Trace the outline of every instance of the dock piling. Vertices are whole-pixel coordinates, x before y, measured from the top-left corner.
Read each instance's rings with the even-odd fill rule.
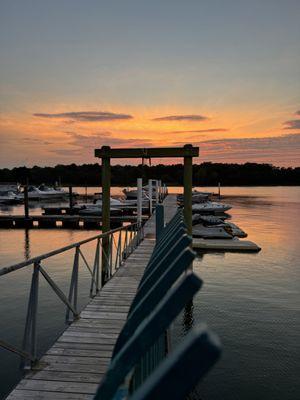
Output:
[[[28,181],[24,187],[24,211],[25,219],[28,219],[29,217],[29,208],[28,191]]]
[[[102,232],[105,233],[110,230],[110,192],[111,176],[110,157],[105,155],[102,159]],[[105,236],[102,241],[102,282],[105,283],[109,275],[109,261],[107,257],[109,253],[109,246],[110,248],[109,238]],[[109,153],[110,151],[110,146],[102,146],[103,151]]]
[[[188,234],[192,236],[192,153],[189,157],[189,155],[185,155],[184,158],[184,216]],[[192,152],[192,145],[188,145],[188,144],[183,147],[187,150],[191,150]]]
[[[72,186],[69,186],[69,205],[71,211],[73,208],[73,197]]]

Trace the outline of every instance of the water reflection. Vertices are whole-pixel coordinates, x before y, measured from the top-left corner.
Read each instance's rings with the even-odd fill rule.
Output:
[[[193,312],[194,308],[193,301],[191,301],[185,306],[183,314],[183,320],[182,324],[183,330],[183,335],[186,335],[191,328],[193,327],[194,319]]]
[[[228,196],[227,201],[233,205],[231,212],[232,221],[248,232],[248,237],[263,248],[259,254],[218,253],[199,254],[194,264],[194,271],[203,279],[204,285],[193,301],[188,304],[175,327],[177,338],[187,333],[193,325],[204,320],[219,335],[224,346],[223,358],[197,389],[197,399],[207,400],[248,400],[253,399],[292,400],[300,398],[299,385],[296,372],[299,368],[295,355],[299,348],[297,333],[299,329],[299,282],[300,188],[222,188],[222,194]],[[95,235],[95,231],[51,229],[32,229],[27,231],[20,229],[0,229],[1,266],[6,266],[86,238]],[[8,275],[0,285],[1,335],[11,340],[13,331],[16,336],[15,343],[19,343],[24,327],[25,301],[28,297],[32,268]],[[65,311],[60,302],[41,279],[41,291],[39,308],[40,350],[46,350],[55,334],[64,328],[63,324]],[[42,263],[64,292],[68,292],[74,253],[66,254]],[[2,393],[15,384],[15,369],[13,357],[1,353],[0,366]],[[82,305],[87,301],[90,285],[90,275],[81,264],[79,287]],[[92,266],[95,249],[92,245],[87,245],[84,252]],[[5,212],[21,214],[23,208],[6,206]],[[37,205],[31,212],[41,213],[41,206]],[[179,189],[171,188],[174,192]]]
[[[28,229],[24,229],[24,259],[27,260],[31,258],[30,251],[30,230]]]

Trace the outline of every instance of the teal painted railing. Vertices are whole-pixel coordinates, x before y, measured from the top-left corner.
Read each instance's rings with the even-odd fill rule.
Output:
[[[95,400],[130,399],[136,400],[149,399],[183,399],[217,360],[221,351],[220,344],[216,336],[203,325],[193,328],[189,334],[184,338],[178,347],[169,352],[168,339],[168,330],[170,325],[198,291],[201,287],[203,281],[191,271],[190,267],[195,257],[194,253],[191,249],[191,238],[187,235],[181,210],[179,211],[165,228],[160,220],[156,245],[143,275],[136,295],[132,303],[127,320],[117,340],[110,365],[95,395]],[[162,218],[164,211],[158,210]]]

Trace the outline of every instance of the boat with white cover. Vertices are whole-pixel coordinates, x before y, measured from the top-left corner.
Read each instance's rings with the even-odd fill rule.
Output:
[[[232,206],[228,204],[215,202],[207,201],[208,202],[193,204],[192,207],[192,212],[195,213],[213,213],[220,212],[222,213],[227,211],[231,209],[233,207]]]
[[[212,197],[213,193],[211,192],[203,192],[195,190],[193,191],[192,192],[192,202],[193,204],[198,203],[202,203],[207,201]],[[178,196],[177,194],[177,200],[179,203],[183,203],[184,202],[184,198],[183,194],[179,194]]]
[[[60,189],[56,189],[43,185],[37,187],[33,185],[29,185],[31,186],[28,186],[28,199],[31,200],[41,200],[64,199],[66,198],[68,194],[63,190],[59,188]],[[24,191],[17,195],[19,199],[24,199]]]
[[[123,192],[128,200],[131,199],[135,199],[135,201],[138,197],[138,190],[136,189],[128,190],[130,189],[123,189]],[[143,187],[142,194],[142,199],[145,200],[149,200],[148,192]],[[153,197],[155,197],[154,194]]]
[[[15,204],[19,204],[23,201],[20,199],[19,199],[16,193],[12,191],[6,191],[8,192],[1,191],[0,194],[0,204],[10,205]]]
[[[203,225],[200,224],[193,226],[192,233],[193,237],[207,238],[222,239],[232,239],[233,236],[224,229],[224,227],[206,227]]]
[[[78,214],[80,215],[93,216],[101,216],[102,214],[102,207],[98,205],[99,206],[88,207],[84,207],[78,210]],[[119,208],[110,207],[110,214],[113,215],[119,215],[123,211]]]

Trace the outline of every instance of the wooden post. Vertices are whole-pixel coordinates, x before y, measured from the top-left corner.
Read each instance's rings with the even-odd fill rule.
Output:
[[[110,230],[110,193],[111,175],[110,158],[105,156],[102,159],[102,232],[105,233]],[[102,283],[104,284],[108,278],[109,274],[109,261],[110,257],[109,253],[110,249],[109,240],[109,236],[105,236],[102,241]],[[103,153],[111,151],[109,146],[102,146]]]
[[[218,182],[218,193],[219,201],[221,198],[221,184],[222,183]]]
[[[156,225],[156,241],[158,240],[163,230],[164,226],[164,207],[162,204],[158,204],[155,209]]]
[[[71,212],[73,208],[73,199],[72,186],[69,186],[69,206]]]
[[[186,156],[188,155],[184,156],[184,216],[187,229],[189,235],[192,235],[192,156]],[[186,149],[192,148],[192,145],[187,145],[184,146],[185,150]]]
[[[155,181],[156,196],[156,205],[159,204],[159,193],[158,180]]]
[[[24,210],[25,218],[28,219],[29,217],[29,207],[28,190],[28,181],[27,181],[25,186],[24,187]]]
[[[140,225],[142,222],[142,178],[138,178],[137,181],[137,217],[137,221]]]

